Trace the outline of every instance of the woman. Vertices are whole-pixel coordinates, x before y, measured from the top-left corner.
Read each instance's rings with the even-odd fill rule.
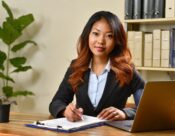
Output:
[[[144,82],[135,69],[133,64],[131,60],[131,55],[127,45],[126,35],[122,25],[120,21],[117,16],[110,12],[104,11],[99,11],[92,15],[85,26],[81,35],[80,36],[77,48],[78,56],[75,60],[73,60],[65,75],[65,76],[49,107],[50,113],[55,117],[60,117],[64,116],[70,121],[76,121],[81,120],[82,114],[94,116],[97,116],[98,118],[110,120],[118,120],[133,119],[135,114],[136,109],[128,108],[124,108],[128,97],[132,94],[138,96],[136,101],[139,101],[142,91],[144,87]],[[76,96],[76,105],[72,103],[74,95]]]

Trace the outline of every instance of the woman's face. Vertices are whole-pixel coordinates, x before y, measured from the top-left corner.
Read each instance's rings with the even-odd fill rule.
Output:
[[[106,20],[105,19],[101,19],[95,23],[94,24],[92,27],[92,28],[89,35],[89,47],[94,56],[94,57],[107,58],[108,58],[109,54],[113,49],[115,44],[114,41],[114,35],[112,30],[110,26]]]

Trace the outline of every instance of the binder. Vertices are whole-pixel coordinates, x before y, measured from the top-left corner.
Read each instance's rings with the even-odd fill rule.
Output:
[[[99,119],[96,117],[89,116],[85,115],[83,115],[84,120],[82,120],[75,122],[71,122],[69,121],[65,118],[60,118],[47,120],[41,121],[36,121],[30,124],[24,124],[28,127],[34,128],[38,128],[47,130],[51,130],[53,131],[69,133],[79,131],[90,128],[104,125],[105,122],[107,122],[107,120],[103,120]]]
[[[175,28],[172,28],[170,31],[170,56],[169,61],[170,67],[174,68],[175,66]]]
[[[154,2],[156,1],[152,0],[143,0],[143,18],[153,18],[154,16],[153,17],[154,13],[154,5],[155,3]]]
[[[153,67],[160,67],[160,58],[161,60],[160,56],[161,58],[160,52],[161,54],[160,48],[161,50],[161,30],[159,29],[155,30],[157,29],[153,30]]]
[[[152,53],[153,39],[153,34],[151,33],[146,33],[144,36],[144,40],[145,38],[144,43],[144,66],[147,67],[151,67],[152,65]]]
[[[170,18],[175,17],[175,0],[166,0],[165,5],[166,6],[165,11],[165,16],[166,18]]]
[[[134,4],[133,8],[134,6],[133,15],[133,19],[141,19],[141,15],[142,5],[142,0],[134,0]]]
[[[164,18],[165,16],[165,0],[155,0],[155,5],[154,14],[154,18]]]
[[[143,66],[143,43],[144,41],[143,36],[143,32],[141,31],[137,31],[136,33],[135,31],[134,38],[134,42],[135,46],[134,55],[135,53],[134,58],[134,62],[135,66]]]
[[[135,39],[134,41],[135,35],[135,31],[128,31],[127,34],[127,43],[131,53],[133,61],[135,60],[135,42],[134,44]]]
[[[169,55],[170,47],[170,31],[168,30],[163,30],[162,32],[162,36],[161,41],[162,39],[161,53],[161,67],[169,67],[169,57],[170,53]]]
[[[125,0],[125,19],[132,19],[133,17],[133,0]]]

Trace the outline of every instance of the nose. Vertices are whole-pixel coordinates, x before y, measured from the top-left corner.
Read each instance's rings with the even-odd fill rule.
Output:
[[[98,43],[103,45],[105,42],[105,36],[101,35],[100,37],[99,35],[98,42]]]

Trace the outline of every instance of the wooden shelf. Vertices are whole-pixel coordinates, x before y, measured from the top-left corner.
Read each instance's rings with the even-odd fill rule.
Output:
[[[137,70],[141,70],[154,71],[164,71],[171,72],[175,72],[175,68],[161,68],[147,67],[136,67]]]
[[[165,27],[169,26],[167,27],[174,26],[175,24],[175,18],[154,18],[150,19],[128,19],[124,20],[124,22],[126,25],[127,32],[128,30],[132,30],[136,31],[142,29],[140,26],[149,26],[149,28],[154,28],[152,27],[159,28],[160,30],[159,25],[161,28],[162,26]],[[153,67],[136,67],[137,70],[146,71],[154,71],[167,72],[175,75],[174,72],[175,74],[175,68],[169,68]]]
[[[135,24],[148,24],[159,23],[163,24],[170,23],[175,23],[175,18],[154,18],[152,19],[132,19],[124,20],[124,22],[130,24],[130,23]]]

